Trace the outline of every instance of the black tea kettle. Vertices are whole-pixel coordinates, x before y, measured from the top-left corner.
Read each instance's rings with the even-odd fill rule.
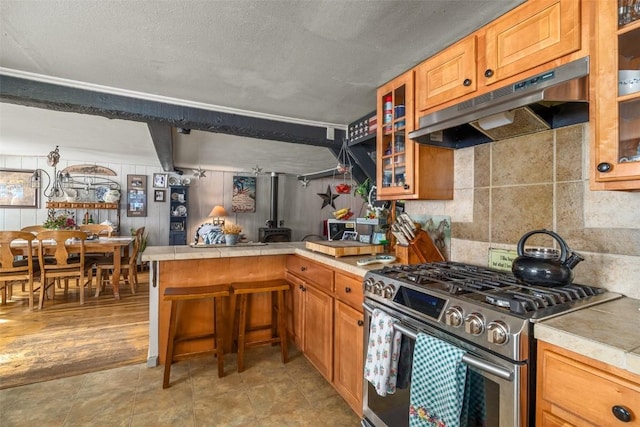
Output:
[[[545,229],[531,231],[522,236],[518,243],[517,250],[518,257],[513,261],[512,270],[514,276],[526,284],[531,285],[550,287],[556,287],[570,285],[573,279],[573,267],[584,259],[581,255],[571,250],[563,239],[557,234],[551,231]],[[525,250],[524,246],[527,239],[534,234],[547,234],[556,240],[560,247],[560,253],[556,250],[550,250],[545,248]]]

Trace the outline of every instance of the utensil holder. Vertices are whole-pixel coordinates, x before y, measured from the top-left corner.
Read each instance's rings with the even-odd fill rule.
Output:
[[[409,246],[395,245],[395,255],[399,263],[404,264],[413,264],[445,261],[444,257],[431,238],[428,233],[422,230],[416,230],[416,237],[410,242]]]

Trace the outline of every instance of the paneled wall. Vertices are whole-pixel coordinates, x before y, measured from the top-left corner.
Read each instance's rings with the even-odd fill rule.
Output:
[[[443,202],[413,201],[406,204],[407,212],[418,214],[450,215],[452,219],[452,260],[487,265],[489,248],[501,248],[514,249],[521,236],[529,231],[544,228],[556,231],[572,249],[583,255],[586,259],[574,268],[575,282],[604,287],[640,299],[640,193],[590,191],[588,183],[589,124],[582,124],[459,150],[455,153],[455,192],[453,201]],[[551,246],[551,239],[536,243],[542,246]],[[536,244],[535,239],[526,243]]]
[[[256,194],[256,213],[233,213],[232,206],[233,177],[237,175],[253,175],[249,172],[241,173],[214,171],[206,171],[206,177],[199,179],[191,178],[188,209],[188,243],[192,242],[198,225],[211,220],[207,216],[215,204],[224,206],[230,216],[226,219],[238,224],[243,228],[243,232],[249,240],[258,240],[258,227],[263,227],[270,216],[271,177],[269,172],[257,175]],[[121,233],[128,233],[130,229],[145,226],[149,234],[149,245],[168,245],[169,209],[169,202],[153,202],[153,173],[163,173],[160,167],[140,166],[112,162],[98,163],[115,171],[117,175],[114,179],[122,185],[121,208]],[[317,193],[327,193],[327,186],[332,186],[331,192],[335,193],[334,185],[343,182],[342,175],[311,181],[306,188],[301,185],[296,176],[278,174],[279,185],[278,220],[283,221],[284,226],[292,229],[292,240],[300,240],[310,234],[322,234],[323,230],[322,226],[323,220],[332,217],[330,212],[334,210],[331,206],[322,207],[322,199]],[[147,188],[148,204],[146,217],[126,217],[126,178],[128,174],[146,175],[148,179]],[[37,209],[0,209],[0,230],[18,229],[26,225],[42,224],[47,218],[46,200],[41,197],[41,207]],[[40,168],[52,175],[53,169],[47,165],[45,157],[0,156],[0,164],[1,168],[32,170]],[[335,209],[351,207],[357,214],[362,206],[362,199],[347,195],[341,195],[334,201]],[[59,169],[76,164],[84,164],[84,160],[63,158],[59,165]],[[106,219],[107,211],[103,211],[100,218],[94,217],[97,222]],[[185,176],[191,173],[191,169],[185,169]],[[113,222],[113,211],[108,218]],[[170,193],[167,189],[167,200]]]

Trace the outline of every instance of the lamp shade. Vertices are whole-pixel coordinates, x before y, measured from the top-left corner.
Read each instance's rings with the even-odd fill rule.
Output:
[[[216,205],[212,210],[209,215],[209,217],[213,217],[215,218],[222,217],[226,217],[227,215],[226,211],[223,206]]]

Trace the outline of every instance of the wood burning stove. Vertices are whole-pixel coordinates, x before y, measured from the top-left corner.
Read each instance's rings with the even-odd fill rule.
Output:
[[[271,172],[271,184],[270,207],[270,219],[266,221],[267,227],[263,227],[259,228],[259,241],[264,243],[273,242],[291,242],[291,229],[282,227],[278,227],[278,210],[277,206],[278,202],[278,174],[275,172]]]

